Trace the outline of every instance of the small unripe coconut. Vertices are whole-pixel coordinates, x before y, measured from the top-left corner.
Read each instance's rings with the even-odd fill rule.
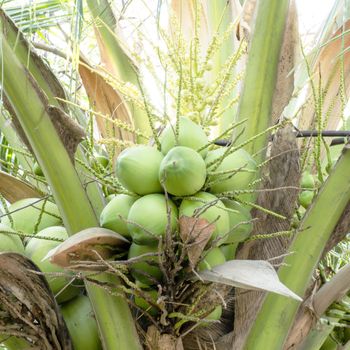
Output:
[[[159,257],[156,255],[153,256],[146,256],[142,258],[137,262],[131,264],[131,273],[134,278],[138,281],[145,285],[149,285],[156,284],[156,281],[160,281],[162,277],[162,273],[158,265]],[[144,254],[151,253],[158,253],[158,246],[149,246],[139,245],[135,243],[132,243],[129,250],[128,257],[129,259],[137,257]],[[153,277],[153,279],[146,276],[149,275]]]
[[[159,175],[159,179],[168,193],[177,196],[185,196],[194,194],[202,188],[206,179],[206,166],[204,161],[200,154],[188,147],[179,146],[171,149],[164,158],[160,166]]]
[[[209,152],[206,158],[206,162],[208,169],[207,171],[217,173],[209,176],[209,178],[210,192],[214,193],[218,193],[230,191],[247,189],[249,184],[253,180],[256,169],[256,163],[250,155],[244,149],[240,149],[226,156],[216,169],[216,164],[210,165],[214,160],[221,158],[227,149],[223,147]]]
[[[235,243],[243,241],[248,238],[253,228],[253,223],[251,222],[252,218],[249,210],[241,204],[235,201],[231,200],[223,200],[224,205],[230,210],[228,211],[230,222],[230,233],[229,233],[225,243]]]
[[[104,208],[101,213],[100,218],[100,226],[109,229],[118,233],[126,237],[130,237],[130,235],[127,226],[127,220],[130,209],[133,204],[138,198],[130,196],[128,195],[120,194],[111,199],[111,200]]]
[[[116,194],[110,194],[105,198],[107,203],[109,203],[112,199],[116,197]]]
[[[103,168],[107,168],[109,164],[109,159],[107,157],[97,154],[99,155],[95,155],[92,160],[92,165],[94,168],[98,168],[99,166]]]
[[[291,228],[294,228],[295,229],[299,227],[300,221],[300,220],[297,213],[294,213],[291,220]]]
[[[157,316],[158,312],[159,314],[159,309],[151,305],[150,304],[147,300],[140,296],[135,296],[134,301],[137,306],[145,311],[152,316]],[[156,290],[146,290],[148,291],[144,291],[144,293],[147,293],[150,298],[156,303],[158,296],[158,291]]]
[[[44,175],[44,174],[41,168],[37,162],[35,162],[33,167],[33,171],[35,175],[43,177]]]
[[[131,207],[129,213],[127,226],[130,234],[135,243],[145,245],[152,245],[157,244],[158,238],[165,235],[168,224],[168,215],[167,208],[170,208],[170,228],[173,232],[176,228],[177,224],[178,211],[176,205],[169,199],[167,200],[163,194],[150,194],[137,199]]]
[[[198,213],[200,218],[202,218],[215,225],[215,229],[212,235],[211,239],[214,239],[219,236],[222,237],[226,235],[229,231],[230,225],[228,212],[225,209],[224,203],[214,195],[206,192],[200,192],[189,198],[185,198],[181,203],[179,209],[179,217],[183,216],[187,216],[191,217]],[[218,243],[224,244],[224,241]]]
[[[220,249],[221,251],[225,257],[226,261],[229,261],[235,259],[236,250],[239,243],[232,243],[230,244],[225,244],[220,246]]]
[[[13,230],[9,227],[5,225],[0,223],[0,231],[14,232],[13,233],[13,234],[0,233],[0,252],[14,252],[22,254],[24,254],[24,246],[21,239],[18,235],[16,235],[14,230]]]
[[[201,260],[197,267],[198,271],[209,270],[218,265],[224,264],[226,261],[225,255],[223,253],[220,249],[219,247],[216,247],[211,249],[205,253],[204,259]]]
[[[30,239],[25,248],[25,255],[31,259],[39,268],[44,273],[49,285],[54,295],[57,295],[56,299],[58,303],[63,303],[73,298],[79,293],[79,289],[71,285],[67,286],[71,278],[62,276],[55,276],[54,273],[63,273],[64,269],[51,263],[48,259],[43,260],[49,251],[58,246],[62,242],[50,240],[49,238],[65,240],[69,237],[64,227],[58,226],[53,227],[50,227],[38,232],[37,236],[48,238],[49,239],[32,238]]]
[[[74,349],[77,350],[102,350],[102,346],[98,334],[98,329],[93,310],[88,296],[80,295],[69,302],[64,304],[61,308],[61,311],[71,337]]]
[[[116,174],[121,184],[127,189],[132,192],[142,195],[153,193],[157,193],[164,192],[158,178],[160,164],[163,159],[163,154],[153,147],[141,145],[142,146],[131,147],[126,149],[117,157],[116,164]]]
[[[191,148],[197,151],[199,149],[204,146],[208,144],[208,139],[204,131],[201,126],[195,123],[188,118],[184,117],[179,117],[179,133],[177,141],[175,135],[176,127],[176,123],[173,123],[173,125],[166,127],[160,137],[161,146],[161,150],[163,154],[167,154],[170,150],[172,148],[176,146],[183,146]],[[207,148],[206,148],[200,152],[201,156],[204,158],[208,152]]]
[[[24,232],[32,235],[37,227],[37,232],[47,227],[54,226],[62,224],[62,220],[59,218],[60,214],[58,208],[54,203],[37,198],[26,198],[18,201],[12,204],[8,208],[12,218],[13,222],[13,229]],[[11,227],[11,223],[10,219],[6,215],[1,221],[4,225]],[[44,205],[44,211],[41,217],[40,216],[41,211]],[[39,218],[41,222],[37,225]]]
[[[300,186],[302,187],[300,188],[313,189],[315,188],[315,181],[313,176],[309,171],[308,173],[307,171],[302,174],[301,182]]]
[[[310,206],[312,202],[314,197],[314,193],[313,191],[305,190],[306,191],[302,191],[299,195],[299,204],[306,209]]]

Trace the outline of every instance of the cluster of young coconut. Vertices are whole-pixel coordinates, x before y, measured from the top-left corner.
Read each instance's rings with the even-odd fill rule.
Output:
[[[137,286],[148,293],[147,299],[137,294],[133,301],[140,308],[154,317],[159,316],[161,309],[157,303],[163,293],[169,293],[169,284],[181,286],[181,282],[192,275],[193,270],[200,271],[212,268],[234,258],[237,244],[250,234],[252,227],[250,211],[247,207],[231,199],[233,191],[247,189],[254,175],[256,163],[245,150],[240,149],[230,153],[226,147],[209,149],[211,145],[202,127],[185,117],[180,117],[177,123],[167,126],[160,136],[156,146],[140,145],[125,149],[116,159],[115,169],[116,177],[128,194],[116,194],[101,212],[100,222],[101,226],[117,232],[132,241],[127,257],[134,262],[129,265],[131,274]],[[179,226],[182,217],[205,219],[213,228],[211,236],[195,266],[191,266],[188,260],[180,258],[184,249]],[[202,318],[218,320],[221,316],[221,305],[210,305],[210,312],[204,312]],[[182,266],[169,266],[169,249],[172,256],[178,257]],[[176,288],[173,288],[170,310],[176,312]],[[169,269],[178,271],[171,279]]]
[[[250,209],[224,195],[235,190],[247,189],[256,167],[253,158],[241,148],[230,154],[227,148],[208,149],[212,147],[203,129],[188,118],[180,117],[178,125],[169,125],[159,138],[159,147],[140,145],[125,149],[116,159],[116,177],[125,189],[125,193],[115,195],[102,211],[100,219],[101,226],[109,229],[132,241],[127,253],[130,264],[130,278],[143,293],[135,293],[131,301],[147,315],[159,320],[162,311],[180,313],[189,316],[188,320],[200,319],[219,320],[223,309],[220,304],[206,305],[206,309],[198,313],[196,307],[190,310],[183,307],[184,303],[192,304],[180,291],[187,290],[188,299],[194,294],[189,287],[193,285],[193,270],[201,271],[234,259],[236,246],[250,234],[252,227]],[[79,282],[74,280],[74,276],[43,257],[69,237],[63,226],[59,211],[55,204],[44,198],[27,198],[11,204],[6,210],[11,214],[2,216],[0,227],[0,251],[9,251],[23,254],[32,260],[44,274],[61,310],[71,335],[74,347],[78,349],[99,349],[101,345],[89,300]],[[191,265],[180,237],[180,224],[183,217],[204,219],[211,228],[209,241],[201,250],[201,256]],[[186,242],[193,245],[200,242]],[[38,176],[43,176],[38,169]]]
[[[18,201],[10,205],[7,209],[10,214],[2,217],[0,225],[0,252],[14,252],[24,255],[33,261],[44,274],[47,281],[58,303],[72,339],[73,345],[75,349],[89,349],[96,350],[101,349],[97,326],[89,299],[84,293],[83,284],[74,280],[74,276],[63,270],[65,269],[53,264],[48,260],[43,260],[47,253],[69,237],[66,230],[63,226],[59,211],[55,204],[42,198],[26,198]]]

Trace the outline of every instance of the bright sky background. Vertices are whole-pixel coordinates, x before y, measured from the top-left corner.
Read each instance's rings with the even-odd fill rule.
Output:
[[[327,17],[335,1],[333,0],[296,0],[298,10],[300,31],[304,34],[311,34],[317,31]]]

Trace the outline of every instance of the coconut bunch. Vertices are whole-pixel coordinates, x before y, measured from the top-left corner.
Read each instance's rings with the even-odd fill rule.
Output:
[[[21,254],[32,260],[44,275],[53,294],[59,306],[68,329],[75,349],[102,349],[95,320],[89,298],[84,294],[83,283],[77,280],[73,274],[54,264],[45,258],[48,253],[68,238],[68,233],[63,225],[57,205],[44,198],[26,198],[13,203],[7,207],[7,215],[3,216],[0,225],[0,252],[12,252]]]
[[[156,146],[139,145],[125,149],[115,160],[115,177],[124,190],[114,196],[105,207],[100,216],[101,226],[122,235],[131,243],[128,250],[115,259],[124,259],[127,254],[130,285],[134,293],[129,302],[140,312],[145,315],[145,326],[151,317],[166,332],[170,324],[180,335],[195,324],[203,326],[220,319],[223,311],[221,295],[227,291],[202,282],[196,277],[199,272],[234,259],[237,245],[250,235],[252,227],[249,209],[235,199],[234,192],[248,190],[256,165],[250,155],[241,149],[231,153],[227,147],[213,148],[201,126],[184,117],[180,117],[176,123],[166,127],[160,136]],[[43,273],[60,307],[69,329],[74,336],[73,342],[78,349],[84,343],[84,332],[91,333],[90,348],[100,348],[95,319],[89,319],[87,327],[78,326],[79,330],[71,330],[91,313],[91,306],[84,294],[84,289],[74,274],[46,259],[46,255],[69,237],[63,225],[57,206],[46,198],[28,198],[11,204],[7,209],[8,215],[3,216],[1,223],[0,251],[12,251],[25,255],[35,263]]]
[[[217,320],[221,318],[222,308],[220,299],[205,306],[199,296],[197,304],[192,295],[203,295],[213,288],[192,280],[196,273],[234,259],[237,245],[249,236],[252,229],[250,211],[247,207],[235,200],[234,190],[238,192],[248,190],[256,169],[256,163],[243,148],[230,153],[226,147],[210,149],[211,145],[205,132],[200,125],[185,117],[180,117],[177,122],[165,128],[154,146],[146,145],[139,145],[125,149],[115,160],[115,176],[126,192],[115,195],[101,213],[100,222],[101,226],[114,231],[131,241],[128,254],[131,278],[137,287],[133,301],[136,306],[153,317],[160,319],[160,315],[183,314],[183,319],[176,317],[170,321],[187,323],[196,319]],[[191,310],[184,307],[186,303],[193,306]]]

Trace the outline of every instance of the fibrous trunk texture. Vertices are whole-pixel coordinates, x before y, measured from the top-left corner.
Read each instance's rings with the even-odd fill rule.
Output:
[[[297,144],[292,128],[289,126],[278,131],[275,136],[271,147],[270,160],[268,164],[262,189],[280,189],[272,191],[261,191],[257,200],[258,205],[282,215],[288,218],[284,220],[257,210],[253,210],[253,216],[256,220],[254,226],[252,236],[276,232],[289,230],[290,226],[290,219],[294,212],[298,193],[298,189],[293,189],[293,187],[299,187],[300,180],[299,155]],[[264,292],[240,290],[237,288],[235,297],[233,343],[232,349],[242,349],[246,337],[260,307],[265,294]],[[290,241],[289,237],[282,236],[268,239],[254,240],[243,245],[238,252],[237,259],[267,260],[278,257],[284,254],[288,247]],[[281,257],[271,261],[277,266],[281,261]],[[283,189],[288,186],[289,188]]]

